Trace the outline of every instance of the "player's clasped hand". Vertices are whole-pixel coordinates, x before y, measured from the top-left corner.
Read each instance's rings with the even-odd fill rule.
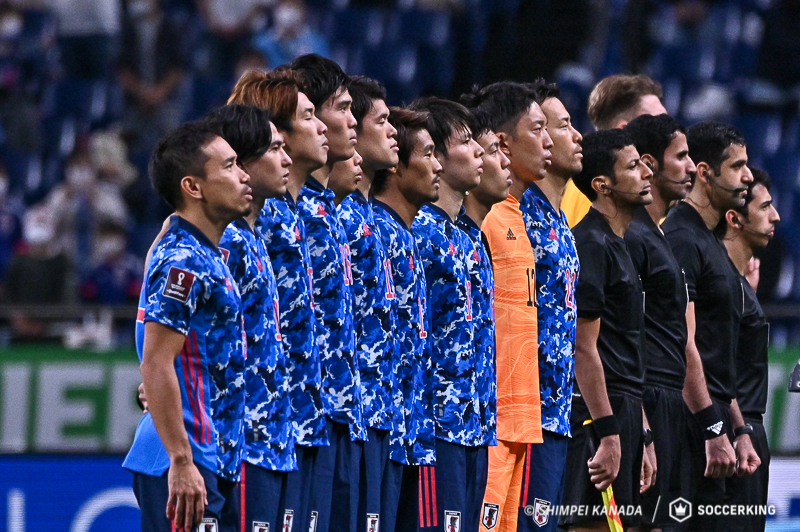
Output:
[[[657,470],[657,462],[655,450],[655,446],[652,444],[644,447],[640,481],[640,494],[645,492],[655,485]]]
[[[182,530],[191,531],[202,521],[205,507],[208,505],[204,479],[192,461],[185,464],[172,464],[169,470],[168,478],[169,494],[166,512],[169,519],[174,520],[175,530]]]
[[[727,435],[723,434],[713,439],[705,440],[707,462],[704,476],[716,478],[732,476],[736,470],[736,458],[734,450],[729,441]]]
[[[736,473],[740,476],[753,474],[761,464],[761,460],[754,449],[749,435],[741,435],[736,440],[736,448],[737,466]]]
[[[619,435],[610,435],[602,438],[598,449],[593,458],[588,461],[589,472],[591,481],[597,489],[601,491],[607,488],[612,483],[619,473],[621,452]]]

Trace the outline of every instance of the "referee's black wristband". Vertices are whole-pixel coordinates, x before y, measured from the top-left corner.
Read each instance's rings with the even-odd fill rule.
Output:
[[[599,418],[592,421],[592,425],[595,433],[599,439],[608,436],[615,435],[619,435],[620,429],[616,416],[614,414]]]
[[[694,416],[701,428],[705,440],[709,440],[726,433],[726,428],[720,412],[716,404],[713,404],[708,407],[695,413]]]

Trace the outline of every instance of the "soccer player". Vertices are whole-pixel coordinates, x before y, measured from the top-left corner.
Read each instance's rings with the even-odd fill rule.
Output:
[[[285,194],[291,160],[283,149],[284,141],[266,111],[252,106],[226,105],[211,113],[206,119],[233,148],[240,166],[250,175],[253,201],[251,213],[230,223],[218,246],[227,256],[227,264],[240,290],[248,350],[246,364],[245,450],[241,482],[241,507],[246,528],[254,530],[263,527],[274,530],[283,525],[283,510],[280,506],[289,472],[297,469],[291,411],[287,383],[286,360],[279,327],[279,304],[276,280],[270,262],[265,240],[255,225],[267,198],[279,197]]]
[[[358,184],[363,180],[363,171],[361,166],[363,159],[357,151],[352,158],[335,163],[329,175],[328,186],[335,194],[333,200],[342,219],[341,203],[358,188]]]
[[[324,532],[331,530],[353,530],[357,528],[358,497],[361,458],[366,431],[362,420],[361,389],[357,357],[355,351],[354,307],[349,242],[334,202],[335,193],[328,188],[328,178],[335,163],[350,159],[355,155],[356,135],[356,121],[351,110],[352,99],[347,88],[351,80],[334,61],[312,54],[296,58],[289,67],[305,81],[309,98],[315,106],[315,114],[327,127],[328,150],[326,164],[309,177],[298,198],[298,210],[305,225],[313,272],[314,305],[319,327],[317,341],[321,359],[323,401],[328,422],[330,445],[320,449],[316,464],[310,502],[309,530]]]
[[[736,400],[735,356],[743,299],[739,275],[728,258],[725,247],[713,234],[713,230],[729,209],[742,207],[752,175],[747,167],[747,153],[744,139],[734,127],[717,122],[701,122],[687,129],[689,153],[697,168],[694,184],[687,197],[672,209],[662,226],[677,262],[684,271],[689,299],[687,310],[687,377],[693,380],[685,386],[707,387],[711,399],[698,402],[689,394],[683,394],[696,422],[690,424],[689,435],[692,457],[691,473],[696,489],[695,504],[722,504],[724,497],[727,477],[733,474],[738,460],[740,469],[753,473],[759,463],[747,433],[738,437],[734,457],[729,440],[733,441],[733,430],[744,425]],[[721,530],[720,520],[712,516],[693,515],[690,525],[708,530]],[[722,455],[725,459],[710,461],[707,456]],[[699,358],[702,362],[702,371],[692,363]],[[695,349],[700,355],[689,354]]]
[[[477,530],[487,474],[487,448],[484,442],[480,416],[481,410],[477,384],[484,377],[486,369],[475,354],[471,283],[466,256],[474,250],[473,240],[456,225],[465,194],[479,185],[482,169],[483,148],[472,138],[470,113],[462,104],[430,96],[416,101],[409,107],[428,112],[428,130],[436,148],[436,157],[443,167],[438,200],[421,208],[412,225],[426,275],[431,328],[427,351],[432,360],[433,380],[425,385],[433,387],[436,431],[436,466],[429,466],[436,477],[435,490],[438,524],[434,529],[443,530],[459,529],[469,532]]]
[[[279,131],[284,137],[286,151],[292,159],[285,193],[282,197],[267,199],[256,223],[267,242],[267,249],[278,284],[281,335],[287,359],[288,383],[299,471],[288,475],[282,527],[293,528],[296,519],[302,525],[307,519],[313,468],[319,447],[328,445],[328,435],[321,393],[321,373],[319,352],[316,341],[318,332],[313,304],[312,270],[304,224],[298,212],[296,200],[310,173],[324,165],[327,160],[328,143],[325,133],[327,128],[315,115],[315,107],[303,91],[305,87],[295,73],[284,71],[267,74],[249,70],[237,83],[228,103],[250,104],[269,110],[275,122],[285,128]]]
[[[362,176],[358,183],[346,180],[340,182],[331,175],[330,186],[338,194],[351,192],[337,208],[349,242],[355,304],[356,349],[359,359],[363,414],[368,434],[363,451],[358,524],[358,531],[365,532],[374,524],[383,531],[394,527],[402,478],[402,461],[390,460],[390,434],[396,432],[402,404],[395,369],[401,362],[396,342],[395,288],[387,253],[380,236],[372,207],[368,200],[375,173],[395,166],[399,163],[396,130],[389,121],[389,110],[385,102],[385,89],[379,82],[365,77],[354,77],[348,89],[353,100],[352,111],[356,120],[357,144],[361,160]]]
[[[692,493],[691,480],[687,466],[691,460],[687,433],[690,417],[683,398],[684,383],[686,379],[686,309],[688,302],[684,276],[659,225],[672,203],[684,199],[690,190],[696,168],[690,156],[684,129],[676,120],[665,114],[638,116],[624,128],[631,136],[643,162],[654,172],[651,181],[652,203],[637,210],[625,236],[629,252],[642,282],[645,300],[645,332],[644,351],[646,374],[643,403],[652,431],[645,435],[645,453],[655,451],[657,470],[655,488],[642,493],[643,522],[647,527],[666,528],[676,523],[668,515],[668,504],[660,504]],[[696,395],[697,391],[690,388],[685,393]]]
[[[509,194],[505,200],[494,205],[485,218],[482,226],[491,253],[495,283],[496,362],[497,384],[497,445],[489,448],[489,467],[487,485],[480,517],[481,530],[486,530],[499,520],[499,530],[516,531],[519,513],[529,502],[523,487],[528,483],[529,470],[526,459],[530,445],[542,443],[537,350],[537,313],[535,305],[535,260],[518,201],[534,181],[544,178],[551,155],[552,142],[546,130],[546,119],[531,90],[523,84],[504,82],[492,84],[461,98],[480,120],[485,119],[497,136],[500,150],[508,157],[511,183]]]
[[[430,324],[427,299],[427,286],[423,265],[411,227],[417,213],[424,204],[437,200],[442,168],[434,153],[435,147],[427,128],[427,114],[400,108],[390,108],[389,122],[395,128],[399,161],[396,167],[376,171],[372,182],[373,204],[375,223],[387,256],[394,288],[392,299],[397,319],[396,324],[397,355],[393,370],[398,389],[395,395],[402,414],[390,435],[390,455],[392,460],[403,464],[401,493],[396,525],[385,515],[382,523],[383,531],[401,530],[410,531],[438,525],[440,520],[435,510],[435,476],[431,467],[435,459],[435,438],[433,392],[430,383],[432,379],[432,363],[425,350],[429,337]]]
[[[727,502],[736,505],[767,505],[770,455],[763,422],[768,393],[768,359],[769,325],[752,286],[744,276],[755,251],[766,246],[773,237],[776,223],[781,219],[772,201],[769,176],[762,169],[752,168],[753,182],[749,184],[744,206],[727,211],[715,231],[721,237],[731,259],[741,276],[740,281],[746,298],[740,327],[736,358],[737,401],[745,422],[736,435],[749,434],[755,451],[762,462],[753,475],[734,476],[730,479],[732,496]],[[764,531],[767,516],[737,516],[725,518],[729,531]]]
[[[636,209],[651,202],[650,179],[652,172],[642,162],[630,136],[624,131],[614,129],[589,133],[583,140],[583,169],[574,178],[575,184],[592,202],[592,208],[573,231],[581,267],[575,295],[578,316],[576,336],[575,367],[576,384],[571,415],[572,438],[569,443],[566,476],[573,481],[565,486],[562,505],[596,507],[603,504],[600,492],[612,484],[617,507],[638,508],[643,448],[643,428],[642,395],[645,373],[641,344],[644,324],[642,286],[623,239]],[[561,517],[561,525],[574,530],[606,529],[606,515],[583,516],[574,514]],[[625,527],[639,525],[639,514],[619,516]],[[589,437],[596,441],[596,454],[590,455]],[[590,419],[593,435],[582,424]]]
[[[621,128],[636,117],[645,114],[656,115],[668,113],[661,102],[663,90],[658,82],[644,75],[613,75],[603,79],[596,84],[589,96],[588,115],[596,130]],[[562,203],[563,209],[566,214],[570,227],[574,227],[590,209],[590,203],[573,184],[568,184]]]
[[[142,513],[142,529],[159,531],[192,530],[204,523],[223,531],[239,530],[237,487],[244,444],[245,389],[244,384],[245,348],[240,294],[217,246],[228,223],[251,212],[249,176],[236,165],[236,155],[229,145],[205,124],[193,122],[182,125],[158,143],[150,162],[152,184],[157,192],[176,212],[167,231],[154,248],[145,282],[143,307],[137,320],[143,323],[144,337],[140,364],[150,412],[140,420],[131,450],[122,466],[134,472],[134,491]]]
[[[525,515],[520,521],[517,530],[556,530],[558,518],[541,523],[542,511],[559,506],[563,489],[567,450],[569,439],[574,365],[576,322],[575,286],[579,272],[579,261],[573,237],[561,208],[561,202],[566,186],[582,168],[581,134],[572,126],[570,115],[560,100],[557,86],[541,81],[531,84],[547,120],[546,129],[553,143],[550,149],[552,157],[544,179],[536,181],[521,198],[520,207],[526,222],[527,233],[533,248],[536,264],[536,290],[539,338],[538,351],[543,443],[529,447],[529,471],[526,488],[528,501],[534,508],[531,516]]]

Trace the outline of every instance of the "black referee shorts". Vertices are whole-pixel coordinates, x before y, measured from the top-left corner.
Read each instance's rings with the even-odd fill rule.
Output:
[[[626,527],[640,524],[642,511],[639,490],[643,448],[642,433],[642,402],[639,398],[622,394],[609,394],[609,401],[620,426],[621,457],[619,474],[612,484],[615,500],[620,513],[620,519]],[[583,422],[591,417],[582,396],[573,396],[571,419],[572,436],[568,447],[564,489],[561,507],[575,507],[585,509],[585,513],[570,513],[560,517],[559,526],[567,526],[592,521],[606,522],[605,514],[596,515],[594,508],[604,508],[601,492],[596,489],[590,480],[587,463],[590,458],[589,440]]]
[[[768,446],[766,434],[760,414],[755,416],[744,414],[745,421],[753,426],[754,432],[751,436],[753,446],[761,461],[761,464],[754,474],[745,476],[735,476],[728,479],[727,485],[726,504],[739,505],[766,506],[768,501],[769,467],[771,458]],[[766,524],[766,515],[752,515],[746,516],[728,517],[726,531],[731,532],[751,532],[764,531]]]
[[[680,497],[691,500],[694,494],[692,486],[692,472],[690,466],[692,462],[691,451],[687,434],[691,414],[684,402],[681,390],[660,386],[645,386],[643,396],[643,405],[653,434],[657,465],[656,484],[641,496],[643,512],[642,525],[667,530],[680,530],[675,520],[669,517],[669,503]]]

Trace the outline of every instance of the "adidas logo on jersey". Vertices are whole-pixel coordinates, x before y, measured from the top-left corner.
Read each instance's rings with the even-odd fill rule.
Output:
[[[558,237],[556,233],[552,227],[551,230],[549,234],[548,235],[548,239],[556,241],[558,241]]]
[[[516,237],[513,232],[511,228],[509,228],[506,236],[507,240],[516,240]]]
[[[301,240],[301,234],[299,228],[300,227],[295,226],[295,237],[297,241]]]
[[[456,255],[457,253],[456,249],[452,242],[449,243],[448,254],[451,255]]]
[[[326,216],[327,214],[327,213],[323,205],[319,203],[318,208],[318,215],[321,216]]]
[[[372,232],[369,227],[365,222],[363,225],[363,235],[366,236],[371,236],[372,234]]]
[[[718,435],[721,433],[723,425],[723,421],[719,421],[706,429]]]

